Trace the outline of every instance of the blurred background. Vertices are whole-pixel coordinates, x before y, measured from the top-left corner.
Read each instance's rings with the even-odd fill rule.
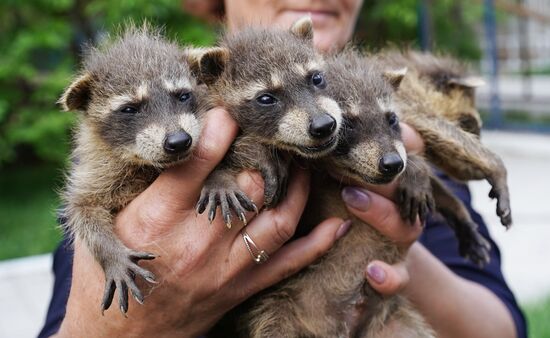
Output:
[[[48,253],[55,248],[61,236],[56,226],[57,190],[62,187],[64,170],[70,146],[71,128],[75,120],[73,113],[62,113],[55,103],[78,66],[83,44],[97,41],[128,19],[147,20],[165,27],[167,35],[182,43],[205,45],[213,44],[220,27],[197,19],[184,12],[180,0],[127,0],[119,1],[97,0],[1,0],[0,5],[0,337],[34,337],[42,323],[49,298],[52,280],[50,275],[51,257]],[[474,71],[483,74],[489,84],[478,91],[478,104],[485,123],[484,142],[502,157],[509,170],[515,225],[508,233],[499,227],[493,203],[486,197],[490,187],[481,181],[471,184],[475,206],[484,216],[502,250],[504,272],[527,314],[532,337],[550,337],[550,269],[546,260],[550,236],[548,199],[550,160],[550,0],[366,0],[357,26],[356,41],[367,48],[377,49],[391,44],[450,54],[469,63]]]

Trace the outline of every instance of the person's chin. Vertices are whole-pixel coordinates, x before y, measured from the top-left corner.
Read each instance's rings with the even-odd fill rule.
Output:
[[[338,36],[335,31],[330,31],[328,32],[324,30],[315,31],[314,38],[314,44],[317,49],[326,52],[334,52],[338,50],[343,47],[341,41],[341,37]]]
[[[293,23],[299,19],[306,16],[310,16],[312,20],[314,28],[317,29],[332,27],[336,24],[337,18],[336,14],[331,13],[319,12],[312,12],[296,10],[285,10],[281,12],[280,11],[278,21],[284,24],[289,27]]]

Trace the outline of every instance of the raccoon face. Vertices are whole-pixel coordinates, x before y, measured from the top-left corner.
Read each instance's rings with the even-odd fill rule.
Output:
[[[200,62],[200,72],[204,81],[209,84],[218,97],[220,104],[224,105],[237,121],[243,132],[257,137],[260,142],[291,151],[308,158],[325,155],[335,148],[342,119],[342,114],[337,102],[326,93],[325,61],[316,53],[313,46],[311,20],[303,19],[295,23],[289,31],[281,31],[262,29],[249,29],[227,38],[221,47],[205,54]]]
[[[330,157],[330,169],[338,176],[353,180],[359,183],[378,184],[389,183],[405,170],[407,155],[400,134],[399,121],[396,112],[392,109],[381,105],[377,107],[369,107],[361,111],[356,115],[344,115],[344,126],[342,130],[339,144],[335,152]]]
[[[467,81],[460,84],[449,84],[449,89],[445,91],[443,95],[439,99],[434,102],[439,111],[441,111],[452,120],[457,121],[461,129],[479,136],[481,131],[482,123],[479,112],[477,110],[475,104],[475,98],[474,85],[472,81],[482,81],[481,79],[467,78],[457,79],[455,81]],[[481,85],[482,82],[476,82],[475,86]],[[469,83],[468,87],[465,83]]]
[[[338,85],[333,90],[333,94],[337,99],[343,111],[344,124],[340,134],[340,140],[336,149],[331,155],[327,157],[329,171],[339,179],[351,180],[359,184],[382,184],[389,183],[405,170],[407,155],[401,138],[398,115],[399,111],[392,101],[394,91],[398,89],[407,69],[388,71],[382,74],[376,67],[358,58],[355,54],[344,55],[345,60],[337,60],[330,68],[330,75]]]
[[[84,74],[71,85],[60,100],[66,110],[80,110],[84,112],[83,118],[85,123],[91,127],[97,138],[111,150],[113,154],[125,162],[140,165],[149,165],[161,168],[172,165],[187,158],[197,142],[201,128],[196,114],[200,98],[202,94],[185,61],[185,54],[170,44],[156,40],[146,39],[144,44],[136,44],[132,36],[124,38],[109,49],[90,56],[93,60],[89,61]],[[109,56],[119,57],[118,63]]]

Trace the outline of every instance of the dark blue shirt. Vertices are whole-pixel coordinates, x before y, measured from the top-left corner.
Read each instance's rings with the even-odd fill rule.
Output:
[[[440,218],[429,218],[423,233],[419,240],[432,254],[440,259],[447,267],[460,276],[484,286],[493,292],[505,305],[509,310],[514,320],[518,338],[527,338],[527,328],[525,318],[505,280],[502,274],[500,251],[492,239],[485,224],[480,215],[471,208],[471,198],[470,193],[466,185],[451,180],[447,178],[442,179],[464,203],[470,212],[474,221],[479,225],[480,232],[491,244],[491,262],[481,269],[458,255],[458,243],[451,228]],[[38,338],[48,337],[57,332],[64,317],[71,281],[73,250],[69,241],[65,238],[54,254],[53,270],[55,277],[54,289],[45,324]]]

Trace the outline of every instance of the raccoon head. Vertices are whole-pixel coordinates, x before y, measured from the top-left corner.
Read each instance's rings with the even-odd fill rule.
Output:
[[[436,83],[439,84],[436,88],[442,95],[435,99],[433,103],[438,110],[443,112],[453,120],[458,122],[460,128],[466,131],[479,136],[481,131],[482,123],[480,116],[475,104],[475,88],[486,84],[482,78],[474,76],[466,76],[443,74],[436,74],[439,76]]]
[[[83,72],[67,89],[59,101],[64,109],[82,111],[83,123],[90,127],[95,139],[99,141],[116,156],[126,162],[138,165],[149,165],[161,168],[171,165],[188,157],[197,141],[201,129],[197,114],[202,89],[197,85],[188,65],[193,53],[180,49],[177,45],[164,40],[159,32],[144,28],[130,28],[120,37],[107,45],[89,50],[85,58]]]
[[[427,83],[431,90],[430,100],[434,107],[436,109],[453,121],[457,121],[462,129],[475,134],[479,135],[482,123],[480,115],[475,106],[475,89],[486,84],[482,77],[467,75],[467,67],[453,58],[410,51],[404,54],[400,54],[389,55],[389,57],[394,59],[394,63],[398,63],[412,67],[418,73],[417,75],[420,79]]]
[[[338,178],[353,181],[359,184],[380,184],[389,183],[405,170],[407,155],[401,139],[397,107],[392,102],[393,91],[397,91],[407,69],[393,70],[382,73],[373,65],[353,54],[335,59],[330,70],[330,79],[339,87],[332,90],[343,110],[344,125],[342,129],[338,146],[335,152],[327,157],[329,171]]]
[[[244,133],[257,137],[260,142],[288,150],[309,158],[325,155],[335,148],[342,120],[340,107],[326,92],[327,81],[325,75],[326,64],[321,56],[314,50],[312,22],[308,17],[295,22],[289,31],[260,28],[250,28],[224,38],[219,47],[204,54],[197,65],[202,80],[209,85],[219,104],[225,106],[236,120]]]

